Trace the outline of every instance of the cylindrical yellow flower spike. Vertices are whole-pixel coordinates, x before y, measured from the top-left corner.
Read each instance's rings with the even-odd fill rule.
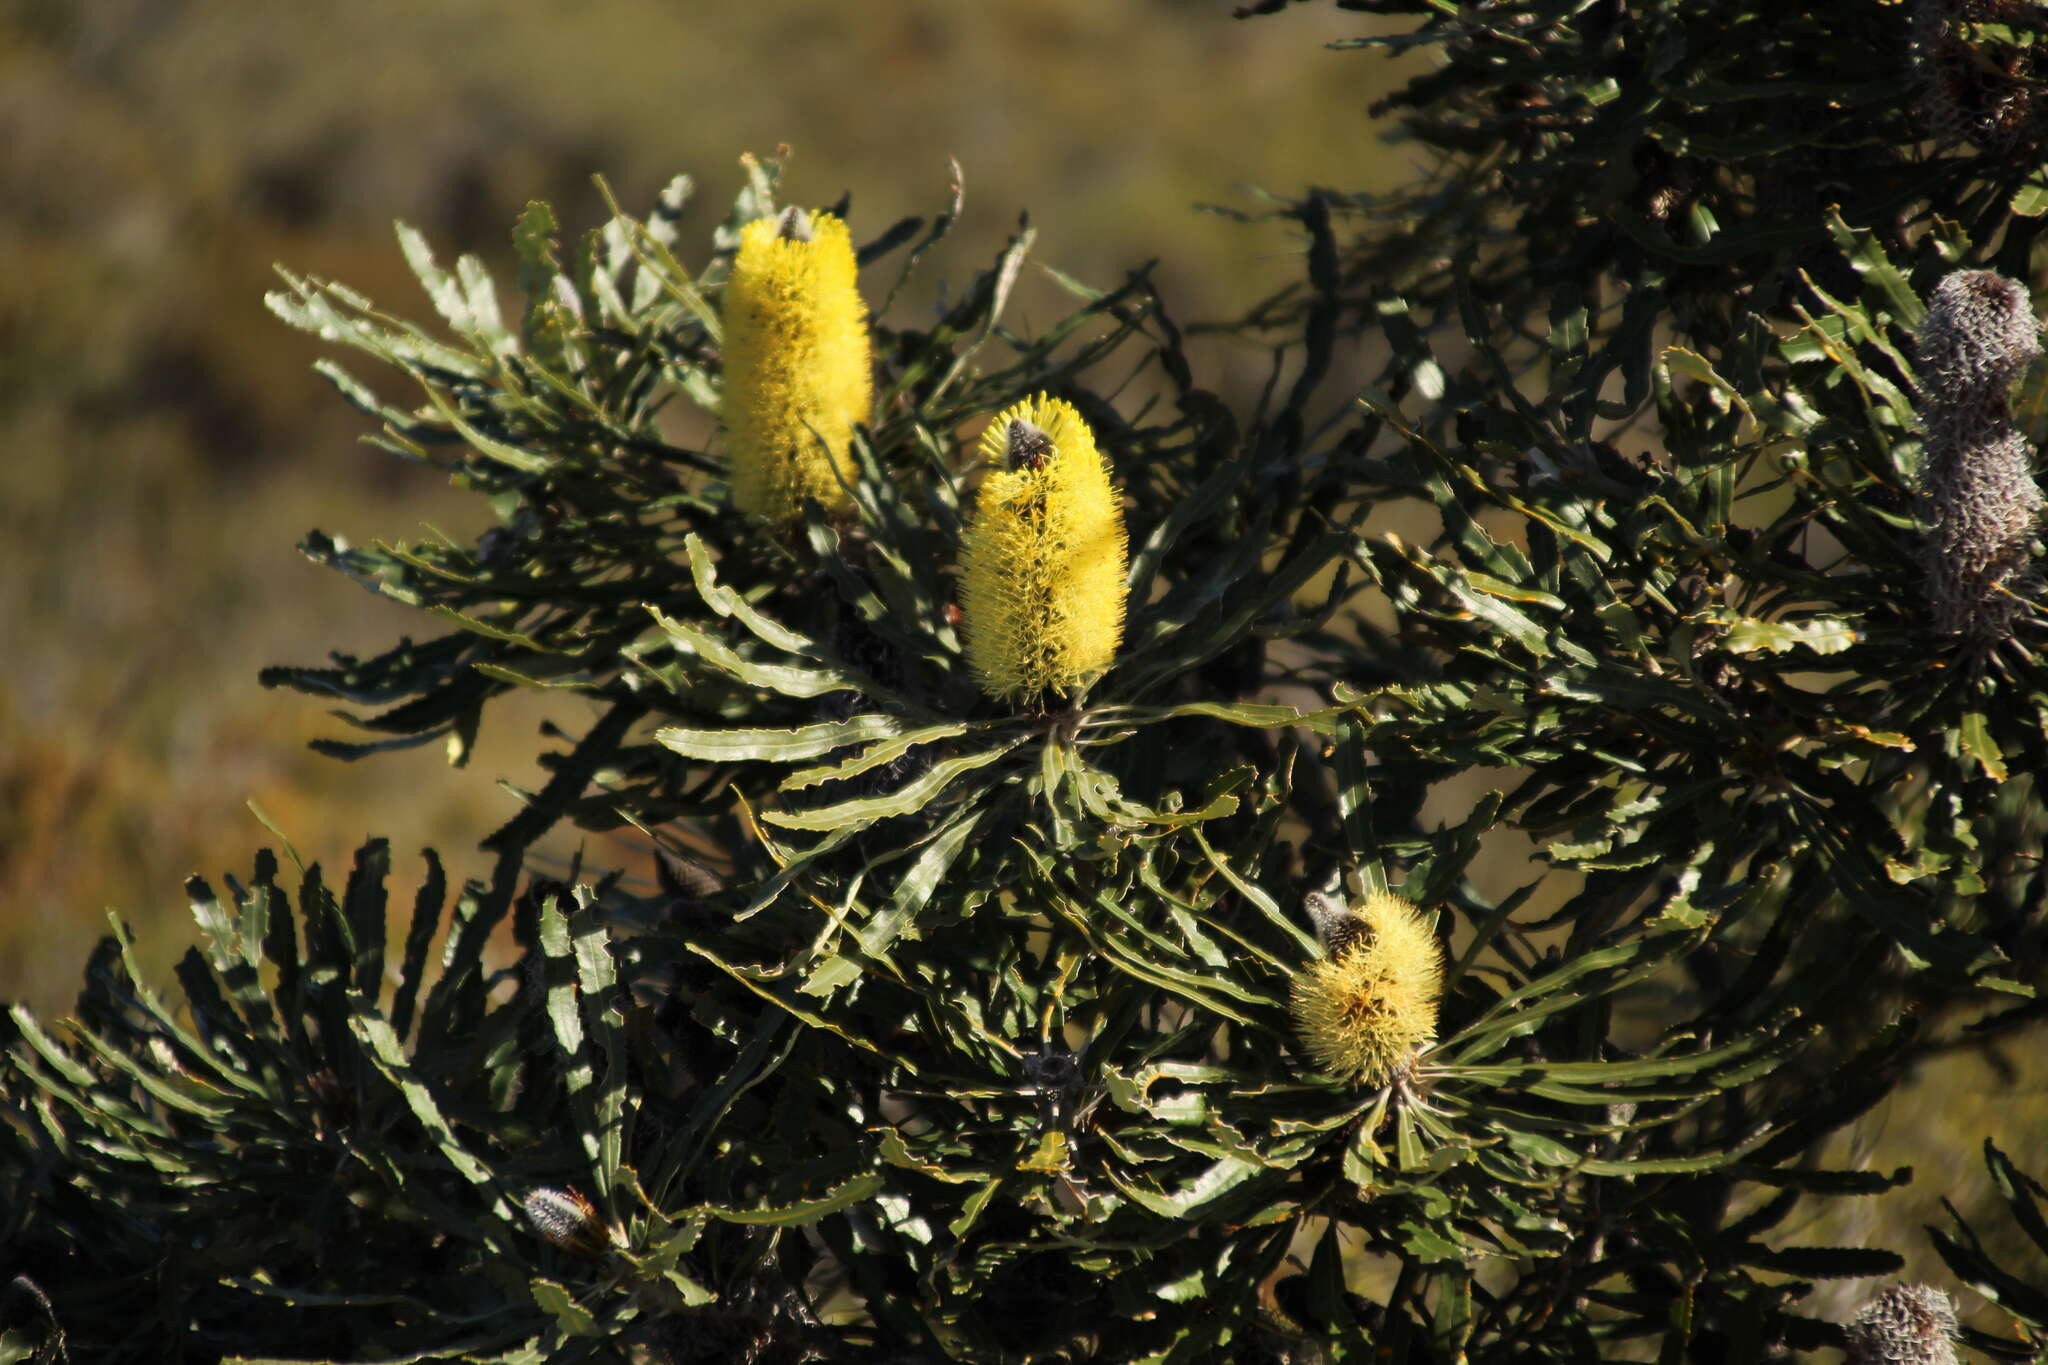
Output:
[[[1329,955],[1304,967],[1293,983],[1291,1009],[1307,1054],[1325,1071],[1376,1088],[1406,1073],[1419,1049],[1434,1041],[1442,975],[1442,954],[1428,919],[1407,901],[1388,893],[1375,892],[1351,910],[1337,910],[1319,896],[1309,897],[1309,912],[1322,934]]]
[[[850,449],[853,425],[868,419],[872,402],[872,361],[864,307],[856,288],[856,261],[847,226],[835,216],[791,208],[778,217],[747,223],[723,294],[724,358],[723,422],[727,436],[734,503],[750,519],[776,527],[799,519],[806,497],[833,511],[851,505],[846,489],[857,471]]]
[[[1126,534],[1117,493],[1088,426],[1070,403],[1040,395],[1002,411],[984,431],[980,448],[992,468],[981,484],[975,513],[963,537],[961,611],[968,660],[984,690],[997,700],[1022,703],[1049,692],[1066,695],[1086,686],[1112,663],[1121,640],[1127,588]]]

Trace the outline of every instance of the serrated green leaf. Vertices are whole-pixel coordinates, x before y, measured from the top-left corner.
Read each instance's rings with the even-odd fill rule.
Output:
[[[1904,1259],[1896,1253],[1879,1248],[1862,1248],[1807,1246],[1778,1248],[1754,1246],[1739,1252],[1735,1259],[1741,1263],[1769,1271],[1807,1278],[1852,1278],[1895,1274],[1904,1264]]]
[[[2009,205],[2010,211],[2017,216],[2032,218],[2048,213],[2048,168],[2034,170],[2014,194]]]
[[[869,714],[789,729],[754,729],[740,728],[705,730],[673,726],[656,730],[655,739],[664,746],[688,758],[722,762],[754,761],[783,763],[804,760],[850,745],[889,738],[901,734],[904,724],[898,716]],[[964,727],[947,727],[950,734],[964,733]]]
[[[536,1276],[528,1284],[535,1304],[552,1317],[563,1332],[575,1337],[594,1337],[606,1335],[592,1314],[578,1303],[566,1287],[556,1282]]]
[[[1972,710],[1963,715],[1957,730],[1958,740],[1962,753],[1975,761],[1985,776],[1994,781],[2006,781],[2009,775],[2000,747],[1990,734],[1988,719],[1983,712]]]
[[[974,1225],[985,1208],[1002,1186],[1003,1178],[999,1176],[990,1178],[964,1202],[961,1214],[948,1224],[948,1231],[957,1239],[964,1239],[966,1234]]]
[[[370,1001],[353,996],[354,1006],[347,1018],[349,1030],[368,1050],[369,1059],[398,1088],[412,1112],[451,1167],[486,1197],[490,1217],[483,1230],[493,1239],[512,1225],[514,1213],[489,1165],[470,1152],[454,1132],[429,1087],[414,1073],[396,1034]]]
[[[885,1181],[881,1173],[869,1172],[849,1178],[819,1196],[781,1204],[747,1208],[707,1204],[698,1206],[691,1211],[723,1222],[753,1226],[789,1227],[806,1225],[870,1199],[883,1188]]]
[[[993,764],[1024,741],[1020,735],[988,749],[957,756],[935,764],[925,773],[889,795],[858,798],[817,809],[797,811],[766,811],[761,814],[766,821],[787,828],[818,831],[863,828],[884,818],[915,813],[925,808],[960,775]]]
[[[1859,634],[1845,622],[1830,618],[1809,618],[1798,621],[1765,621],[1731,615],[1720,619],[1727,630],[1722,642],[1728,651],[1736,654],[1779,653],[1802,646],[1816,654],[1826,655],[1841,652],[1856,643]]]
[[[915,748],[964,735],[976,727],[964,724],[950,723],[916,729],[877,741],[862,751],[838,762],[799,770],[784,778],[776,788],[783,792],[799,791],[830,782],[844,781],[894,762]]]
[[[650,605],[650,615],[683,653],[695,656],[712,667],[752,686],[761,687],[793,698],[806,699],[837,691],[861,690],[862,680],[836,669],[764,663],[745,658],[735,650],[695,626],[671,618]]]

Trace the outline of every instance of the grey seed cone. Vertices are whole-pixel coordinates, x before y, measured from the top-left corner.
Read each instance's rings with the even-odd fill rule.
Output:
[[[1993,271],[1956,271],[1944,277],[1928,297],[1928,311],[1918,333],[1917,374],[1928,404],[1952,407],[2004,406],[2004,392],[2041,350],[2039,328],[2025,287]]]
[[[2044,501],[2033,474],[2034,450],[2012,422],[2007,390],[2040,352],[2039,328],[2024,287],[1989,270],[1952,272],[1930,293],[1929,310],[1919,330],[1916,366],[1927,442],[1923,478],[1927,520],[1933,533],[1928,550],[1928,591],[1938,629],[1989,643],[2008,637],[2027,607],[2026,598],[2035,585],[2031,543]]]
[[[1953,1304],[1945,1292],[1922,1284],[1893,1284],[1869,1300],[1845,1328],[1850,1365],[1956,1365],[1953,1341],[1958,1326]]]
[[[1328,956],[1334,959],[1362,941],[1370,941],[1371,926],[1347,908],[1340,906],[1321,893],[1312,892],[1304,897],[1304,908],[1315,927]]]

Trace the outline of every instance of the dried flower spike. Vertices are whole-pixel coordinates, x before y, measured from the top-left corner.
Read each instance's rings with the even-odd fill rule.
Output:
[[[1126,533],[1118,497],[1089,428],[1071,404],[1041,395],[999,413],[983,434],[981,448],[991,468],[980,488],[975,514],[963,538],[961,610],[968,660],[984,690],[999,701],[1028,701],[1048,692],[1065,695],[1084,687],[1110,666],[1120,645],[1127,589]]]
[[[2033,450],[2011,420],[2007,389],[2040,352],[2039,329],[2025,288],[1993,271],[1952,272],[1933,290],[1919,334],[1916,368],[1922,393],[1921,412],[1927,436],[1924,484],[1933,532],[1929,590],[1940,629],[1988,642],[2008,637],[2026,604],[2020,593],[2030,585],[2031,539],[2044,502],[2033,476]]]
[[[1922,91],[1921,104],[1938,144],[1969,142],[1984,151],[2000,155],[2013,153],[2039,140],[2043,111],[2039,92],[2042,73],[2038,46],[2024,41],[2042,22],[2035,0],[1913,0],[1911,45],[1913,73]],[[1992,36],[2002,29],[2020,36],[2020,42]]]
[[[1928,312],[1919,329],[1917,371],[1929,403],[1946,407],[1995,408],[2002,417],[2008,389],[2040,352],[2039,327],[2024,286],[1993,271],[1955,271],[1944,277],[1930,294]]]
[[[791,209],[778,217],[746,224],[723,296],[725,390],[722,405],[735,505],[751,520],[775,527],[800,519],[805,499],[815,499],[830,511],[851,505],[846,489],[857,471],[850,449],[853,426],[869,417],[872,401],[872,362],[864,308],[856,287],[856,262],[848,229],[837,217]]]
[[[1957,1359],[1952,1344],[1958,1326],[1953,1304],[1945,1292],[1925,1285],[1893,1284],[1868,1301],[1847,1326],[1848,1360],[1852,1365],[1954,1365]]]
[[[1418,1051],[1434,1040],[1442,976],[1442,953],[1427,918],[1405,899],[1377,891],[1351,909],[1338,909],[1321,895],[1310,895],[1307,906],[1328,954],[1302,969],[1293,983],[1291,1008],[1304,1048],[1320,1069],[1371,1086],[1385,1085],[1407,1071]]]

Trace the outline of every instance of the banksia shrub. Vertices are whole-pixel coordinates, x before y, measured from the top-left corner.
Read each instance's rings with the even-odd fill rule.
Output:
[[[1320,933],[1326,955],[1302,968],[1292,985],[1291,1008],[1304,1048],[1322,1070],[1369,1087],[1381,1086],[1408,1073],[1417,1052],[1435,1039],[1443,957],[1428,918],[1400,896],[1376,891],[1354,908],[1336,911],[1321,896],[1310,896],[1308,910]]]
[[[1848,1365],[1953,1365],[1957,1358],[1952,1344],[1958,1328],[1953,1302],[1945,1291],[1923,1284],[1891,1284],[1862,1307],[1844,1331],[1848,1344]]]
[[[844,511],[856,466],[850,450],[854,425],[867,420],[872,402],[872,365],[864,306],[856,286],[856,261],[847,224],[829,213],[808,214],[794,206],[777,217],[758,219],[745,225],[722,299],[724,388],[721,409],[735,506],[755,522],[777,527],[799,519],[806,499],[817,500],[827,511]]]
[[[1277,200],[1304,271],[1229,331],[1271,353],[1263,382],[1213,384],[1144,270],[1104,289],[1046,271],[1077,302],[1041,330],[1006,312],[1034,239],[1024,227],[929,320],[875,319],[878,405],[824,402],[819,276],[853,319],[852,250],[829,220],[782,216],[765,162],[689,268],[679,179],[646,221],[614,215],[561,257],[538,205],[515,233],[526,324],[508,327],[481,261],[443,272],[414,233],[404,249],[446,327],[418,328],[345,287],[287,275],[278,313],[425,391],[404,405],[324,364],[388,446],[488,496],[500,523],[478,544],[308,536],[305,551],[432,622],[383,653],[264,675],[337,704],[368,734],[323,742],[343,757],[432,742],[465,761],[485,710],[516,689],[551,703],[540,768],[459,896],[433,867],[407,933],[389,935],[381,847],[332,895],[311,867],[291,897],[270,862],[223,900],[192,891],[206,946],[180,964],[176,1005],[144,988],[119,940],[93,960],[74,1026],[0,1016],[0,1282],[50,1266],[47,1315],[101,1359],[548,1360],[1504,1365],[1788,1360],[1844,1340],[1800,1302],[1819,1278],[1900,1275],[1896,1252],[1787,1233],[1909,1177],[1824,1167],[1823,1144],[1935,1057],[2037,1026],[2044,969],[2039,772],[2048,771],[2048,664],[2023,647],[1936,667],[1909,480],[1961,512],[1936,529],[1983,562],[1943,580],[1976,631],[2012,598],[2035,505],[2003,390],[2035,346],[2023,289],[1956,264],[2033,259],[2048,220],[2032,160],[1930,151],[1904,63],[1909,7],[1834,0],[1792,19],[1744,0],[1370,0],[1378,42],[1443,50],[1397,99],[1431,178],[1402,193]],[[1935,1249],[2016,1316],[2040,1304],[1995,1249],[1961,1230]],[[959,204],[868,240],[861,260],[936,261]],[[679,444],[665,411],[724,406],[738,517],[715,454]],[[568,869],[538,841],[567,825],[639,866]],[[2025,1234],[2043,1226],[2032,1184],[1993,1164]],[[1374,888],[1355,905],[1284,895],[1305,885]]]
[[[2033,475],[2034,451],[2012,420],[2007,390],[2040,352],[2039,329],[2025,288],[1993,271],[1952,272],[1934,289],[1918,337],[1918,365],[1927,448],[1924,481],[1933,533],[1929,588],[1940,629],[1989,642],[2007,637],[2026,608],[2032,538],[2044,502]]]
[[[979,448],[989,467],[963,541],[961,607],[968,660],[987,694],[1001,701],[1022,702],[1050,693],[1066,695],[1083,688],[1112,663],[1121,638],[1126,594],[1126,535],[1116,491],[1087,424],[1069,403],[1041,395],[1003,410],[985,429]]]

